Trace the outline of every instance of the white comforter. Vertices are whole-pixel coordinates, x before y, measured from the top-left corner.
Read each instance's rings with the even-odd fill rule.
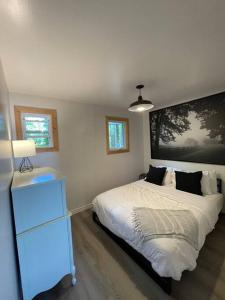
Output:
[[[108,191],[99,195],[94,199],[93,204],[94,210],[97,214],[102,224],[115,234],[123,239],[134,248],[148,259],[151,263],[153,268],[160,276],[171,277],[176,280],[180,280],[183,270],[193,270],[196,266],[196,262],[199,252],[184,240],[165,238],[160,238],[147,241],[143,243],[139,240],[132,221],[132,213],[133,207],[141,207],[177,209],[188,209],[192,211],[199,223],[199,249],[203,246],[207,234],[212,231],[218,219],[218,215],[222,208],[223,204],[223,195],[217,194],[204,197],[180,191],[172,187],[164,186],[158,186],[142,180]]]

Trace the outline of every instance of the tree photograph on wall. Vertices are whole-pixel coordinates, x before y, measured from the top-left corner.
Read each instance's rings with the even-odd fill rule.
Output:
[[[217,94],[177,105],[153,111],[149,113],[151,146],[151,158],[156,159],[205,163],[221,165],[225,165],[225,92]]]

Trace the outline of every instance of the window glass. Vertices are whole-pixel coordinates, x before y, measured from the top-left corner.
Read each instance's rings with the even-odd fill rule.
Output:
[[[129,121],[127,118],[115,117],[108,117],[107,115],[106,120],[106,133],[107,153],[109,154],[120,153],[129,151]]]
[[[24,139],[33,139],[37,148],[49,148],[53,146],[52,143],[52,127],[51,116],[49,115],[43,115],[27,113],[22,113],[21,118],[22,116],[22,120],[23,132]]]
[[[115,150],[122,149],[126,148],[126,140],[125,123],[123,122],[115,121],[111,121],[108,123],[109,137],[109,146],[110,150]]]

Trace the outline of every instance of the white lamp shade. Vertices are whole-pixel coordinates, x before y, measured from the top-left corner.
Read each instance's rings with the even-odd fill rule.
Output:
[[[36,155],[36,151],[35,144],[33,140],[16,140],[11,143],[13,143],[13,147],[14,157],[27,157],[34,156]]]

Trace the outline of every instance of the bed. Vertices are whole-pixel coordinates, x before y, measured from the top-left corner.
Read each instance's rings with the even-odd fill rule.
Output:
[[[148,261],[156,274],[161,278],[171,278],[175,280],[180,280],[183,270],[193,270],[196,266],[196,262],[199,252],[203,245],[207,234],[212,231],[218,219],[218,216],[223,206],[223,195],[220,193],[205,196],[201,196],[185,192],[178,190],[171,186],[160,186],[141,180],[135,182],[116,188],[101,194],[96,197],[93,202],[93,207],[94,213],[101,225],[116,237],[123,241]],[[198,237],[199,249],[197,250],[186,241],[182,239],[160,238],[154,239],[141,243],[134,228],[132,217],[132,212],[134,207],[146,207],[156,209],[171,209],[184,208],[190,210],[196,218],[199,228]],[[171,288],[167,288],[167,293],[170,289]]]

